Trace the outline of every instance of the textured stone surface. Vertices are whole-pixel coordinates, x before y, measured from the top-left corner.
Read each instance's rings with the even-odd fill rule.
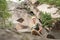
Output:
[[[38,13],[39,13],[39,11],[38,12],[34,5],[31,4],[28,4],[27,2],[23,3],[21,5],[13,2],[11,2],[8,4],[9,5],[9,9],[11,14],[12,14],[12,18],[8,20],[12,21],[13,23],[15,23],[15,24],[19,23],[16,20],[18,20],[19,18],[21,18],[21,17],[24,18],[24,22],[21,24],[28,25],[28,27],[30,22],[31,22],[31,19],[30,18],[32,18],[27,14],[28,12],[27,10],[25,10],[26,4],[25,3],[27,3],[27,4],[30,5],[29,7],[30,7],[30,10],[33,11],[36,16],[40,15]],[[18,35],[16,33],[13,32],[5,32],[4,30],[0,30],[1,32],[0,38],[1,40],[53,40],[53,39],[48,39],[46,38],[47,34],[46,31],[43,30],[43,32],[42,32],[44,35],[41,37],[40,36],[34,36],[34,35],[31,35],[31,33],[23,33],[21,35]],[[56,18],[56,16],[58,16],[56,13],[55,16],[52,16]],[[54,33],[55,33],[55,32],[52,32],[52,34],[54,34],[55,35]],[[54,11],[56,12],[55,10],[53,10]],[[58,35],[55,36],[57,37]],[[19,7],[18,9],[17,7]],[[50,10],[51,8],[49,9]],[[45,10],[45,11],[47,11]],[[52,12],[52,10],[51,11]],[[56,33],[58,33],[56,32]],[[44,9],[44,8],[43,9]],[[53,8],[54,9],[54,8]],[[50,12],[50,11],[49,11]],[[53,12],[54,13],[54,12]],[[59,15],[60,16],[60,15]],[[32,23],[31,23],[32,24]],[[15,25],[16,26],[16,25]],[[59,34],[60,35],[60,34]],[[7,36],[6,36],[7,35]]]
[[[0,40],[51,40],[40,36],[31,35],[33,34],[30,33],[20,33],[20,34],[16,32],[14,32],[10,30],[8,31],[4,29],[0,29]],[[53,40],[53,39],[52,38],[52,40]]]
[[[52,18],[60,18],[60,17],[59,13],[58,8],[55,7],[47,4],[40,4],[42,5],[38,5],[37,8],[38,10],[44,12],[45,13],[46,12],[51,14]]]

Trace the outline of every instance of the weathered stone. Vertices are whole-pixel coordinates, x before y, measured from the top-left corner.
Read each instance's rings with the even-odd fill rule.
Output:
[[[11,32],[6,32],[6,30],[3,29],[0,29],[0,31],[1,33],[0,33],[0,40],[55,40],[55,39],[47,39],[48,38],[40,37],[40,36],[31,35],[31,33],[20,33],[20,34],[13,32],[13,30],[10,30]],[[56,40],[58,40],[56,39]],[[60,39],[59,40],[60,40]]]
[[[40,4],[42,5],[38,5],[37,8],[38,10],[44,12],[45,13],[46,12],[51,14],[52,18],[60,18],[60,16],[58,12],[57,13],[58,9],[58,8],[55,7],[47,4]]]
[[[24,29],[21,27],[22,24],[23,26],[28,26],[28,27],[31,26],[32,23],[31,22],[32,21],[31,16],[28,13],[30,13],[28,11],[30,11],[31,10],[32,12],[34,12],[35,15],[38,14],[36,9],[34,8],[34,6],[30,5],[31,7],[30,7],[30,10],[26,10],[26,8],[28,8],[29,4],[27,4],[28,2],[22,2],[21,4],[18,4],[18,6],[13,9],[13,10],[10,11],[12,13],[12,18],[9,19],[13,22],[17,27],[16,27],[18,31],[19,29]],[[25,20],[21,23],[17,21],[18,19],[23,18]],[[39,20],[36,17],[37,21]],[[13,5],[15,5],[14,3]],[[20,23],[20,25],[18,23]],[[12,7],[12,6],[10,5]],[[32,10],[32,9],[34,9]],[[12,11],[14,11],[12,12]],[[38,16],[38,15],[37,16]],[[17,24],[18,24],[18,25]]]
[[[10,21],[12,21],[15,25],[14,27],[16,27],[17,30],[18,32],[31,32],[31,30],[30,29],[28,29],[29,26],[31,26],[30,24],[32,24],[32,22],[31,21],[33,21],[31,20],[31,16],[28,14],[29,13],[28,10],[26,10],[26,8],[30,8],[30,11],[32,11],[36,16],[38,18],[38,16],[40,14],[40,11],[38,9],[41,9],[42,10],[42,8],[38,8],[38,9],[36,7],[39,6],[38,4],[37,6],[34,5],[37,1],[36,0],[30,0],[31,2],[28,1],[23,2],[21,4],[18,4],[14,2],[10,2],[10,3],[8,3],[8,8],[9,8],[10,12],[12,14],[12,17],[10,18]],[[21,40],[50,40],[46,38],[46,37],[48,33],[46,31],[45,29],[42,29],[42,32],[41,33],[43,34],[41,36],[37,36],[38,37],[31,35],[31,33],[28,34],[28,33],[23,33],[21,35],[18,35],[15,33],[13,32],[5,34],[6,33],[4,29],[3,32],[0,29],[1,33],[0,33],[0,38],[1,40],[6,40],[7,39],[7,40],[20,40],[21,39]],[[45,12],[46,11],[51,13],[51,12],[54,13],[58,10],[58,9],[52,7],[52,8],[48,5],[46,7],[45,6],[43,6],[43,11]],[[60,33],[59,34],[57,33],[58,31],[57,32],[51,32],[52,33],[52,36],[54,34],[54,36],[56,36],[57,38],[60,37]],[[23,23],[18,24],[19,22],[17,22],[17,21],[19,18],[23,18],[24,20]],[[51,11],[44,10],[46,8]],[[52,16],[56,18],[55,16]],[[56,34],[58,34],[57,36]],[[38,22],[38,19],[37,19]],[[11,34],[11,33],[13,33]],[[7,38],[5,39],[5,38]],[[32,4],[31,3],[32,3]],[[41,5],[40,5],[41,6]],[[51,9],[51,10],[50,9]],[[56,9],[56,10],[55,9]],[[53,11],[53,12],[52,12]],[[58,15],[57,15],[58,16]],[[21,25],[20,25],[21,24]],[[17,27],[16,27],[17,26]],[[55,33],[55,34],[54,33]],[[59,36],[58,35],[59,35]],[[53,40],[53,39],[52,40]]]

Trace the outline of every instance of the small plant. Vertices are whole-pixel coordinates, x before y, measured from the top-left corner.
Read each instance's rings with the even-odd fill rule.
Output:
[[[52,27],[52,20],[53,22],[51,15],[49,13],[45,13],[41,12],[40,18],[42,22],[43,27],[48,26],[46,27],[50,27],[48,28]]]
[[[10,16],[11,16],[9,12],[8,11],[7,4],[6,0],[0,0],[0,21],[1,19],[0,23],[0,27],[4,28],[5,26],[6,28],[6,19],[7,21]]]

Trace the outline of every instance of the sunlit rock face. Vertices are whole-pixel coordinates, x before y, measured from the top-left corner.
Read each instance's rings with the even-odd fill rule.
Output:
[[[19,4],[15,2],[9,1],[7,1],[8,6],[8,10],[11,11],[15,9]]]
[[[28,11],[24,9],[24,5],[23,4],[21,5],[14,2],[9,2],[8,4],[8,8],[10,12],[12,15],[13,16],[9,18],[9,21],[11,21],[15,24],[18,23],[20,23],[16,21],[20,18],[23,18],[24,20],[25,21],[21,24],[25,25],[29,25],[30,19],[29,14],[28,16]],[[23,9],[20,9],[21,7]],[[20,8],[18,8],[19,6]],[[12,7],[13,7],[13,8],[12,9]]]
[[[18,19],[17,15],[13,12],[17,10],[13,10],[19,5],[15,2],[9,1],[7,1],[8,5],[8,9],[9,11],[12,16],[12,18],[11,16],[8,20],[13,22],[14,23],[18,23],[18,22],[14,20]]]
[[[42,5],[38,5],[37,8],[38,10],[43,12],[46,13],[44,12],[49,13],[50,13],[53,19],[54,18],[59,18],[60,16],[58,12],[57,14],[58,8],[52,6],[47,4],[40,4]]]
[[[30,27],[33,23],[32,22],[32,16],[28,13],[30,13],[28,9],[27,11],[26,8],[29,8],[27,6],[28,4],[24,3],[26,2],[22,2],[21,4],[14,3],[16,2],[12,2],[8,4],[8,9],[9,7],[10,12],[12,15],[12,17],[8,19],[10,20],[8,21],[13,21],[11,22],[15,24],[16,25],[18,26],[16,27],[15,25],[15,29],[16,28],[18,28],[16,29],[20,31],[21,28],[22,30],[21,25]],[[17,20],[21,18],[22,18],[25,20],[21,23],[17,21]],[[13,3],[13,4],[12,5],[12,3]],[[16,6],[16,4],[17,4],[17,5]],[[13,7],[15,8],[12,8]],[[37,20],[38,20],[38,19],[37,18]]]
[[[36,8],[39,10],[43,12],[52,13],[56,13],[56,12],[58,9],[54,7],[50,7],[52,6],[47,4],[43,4],[41,5],[40,5]]]

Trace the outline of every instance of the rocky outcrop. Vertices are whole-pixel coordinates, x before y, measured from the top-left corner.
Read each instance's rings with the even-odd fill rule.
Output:
[[[21,27],[20,25],[23,25],[23,26],[28,26],[28,27],[31,26],[32,23],[31,22],[32,20],[31,20],[31,15],[29,14],[30,13],[30,10],[29,10],[29,4],[27,4],[29,1],[26,2],[26,1],[23,2],[21,4],[18,4],[16,3],[14,4],[14,2],[12,2],[10,3],[8,2],[8,7],[10,12],[12,14],[12,17],[11,18],[9,18],[9,21],[12,21],[12,23],[16,26],[14,28],[17,28],[19,31],[22,31],[22,29],[20,27]],[[23,18],[24,20],[23,23],[18,22],[17,20],[21,18]],[[14,7],[13,9],[12,7]],[[20,30],[19,29],[20,28]],[[10,5],[9,5],[10,4]],[[16,4],[17,4],[17,5]],[[12,5],[13,5],[13,6]],[[17,27],[16,27],[17,26]],[[24,29],[23,29],[24,30]],[[29,31],[29,30],[28,30]]]
[[[31,16],[29,15],[31,11],[35,14],[38,19],[39,12],[40,13],[34,6],[30,1],[32,0],[28,1],[30,0],[27,0],[19,4],[12,2],[9,3],[8,1],[8,7],[10,11],[10,12],[12,15],[11,19],[8,19],[14,23],[18,23],[16,20],[20,19],[18,18],[23,18],[24,19],[24,23],[22,24],[28,25],[28,24],[31,20]],[[28,19],[28,23],[27,21]]]
[[[12,21],[15,25],[14,27],[16,27],[16,24],[20,23],[17,21],[18,19],[23,18],[24,19],[24,22],[19,24],[18,26],[18,28],[20,27],[19,25],[21,24],[21,25],[28,26],[28,27],[31,26],[30,23],[33,24],[31,23],[31,15],[29,14],[34,13],[37,18],[37,21],[40,15],[39,15],[42,10],[42,12],[47,12],[51,14],[52,18],[59,18],[60,16],[59,14],[60,12],[58,11],[58,8],[55,7],[53,6],[53,7],[51,5],[47,5],[47,4],[41,4],[41,5],[38,5],[37,6],[35,5],[36,3],[35,2],[37,2],[37,1],[34,1],[34,3],[32,3],[33,0],[27,0],[19,4],[15,3],[15,2],[10,2],[10,3],[8,3],[8,7],[11,14],[12,14],[12,17],[11,18],[9,18],[9,21]],[[43,30],[42,32],[45,33],[47,32]],[[47,34],[43,35],[45,37],[47,36]],[[21,29],[20,31],[22,31]],[[44,31],[44,32],[43,32]],[[43,39],[43,38],[42,39]]]

